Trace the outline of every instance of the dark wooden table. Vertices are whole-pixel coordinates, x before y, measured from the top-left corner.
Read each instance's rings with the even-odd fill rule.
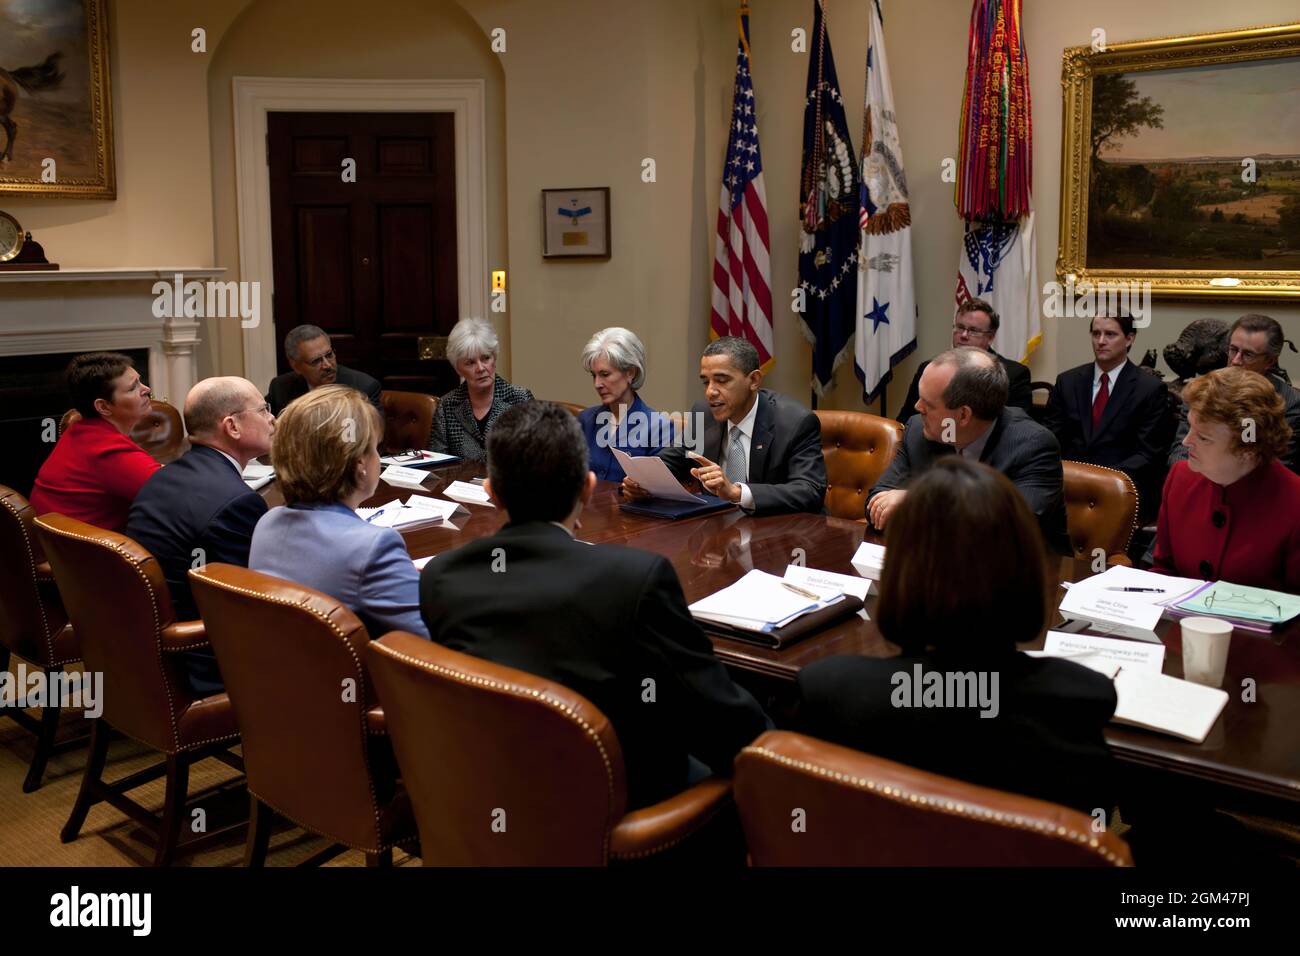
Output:
[[[1237,629],[1233,634],[1223,688],[1230,695],[1227,705],[1204,743],[1195,744],[1142,729],[1111,725],[1105,734],[1117,757],[1131,765],[1224,791],[1263,798],[1270,805],[1281,799],[1292,814],[1300,800],[1300,624],[1270,637]],[[862,540],[879,540],[864,523],[810,514],[754,518],[735,510],[677,522],[623,513],[617,484],[601,481],[582,517],[578,537],[590,542],[624,544],[660,553],[673,562],[689,603],[727,586],[753,567],[779,575],[800,556],[808,567],[852,574],[851,558]],[[803,665],[832,654],[895,656],[899,649],[882,637],[874,621],[855,618],[780,651],[715,637],[718,658],[761,685],[792,692],[794,679]],[[468,505],[470,515],[447,525],[423,526],[402,533],[413,558],[440,553],[500,529],[506,519],[498,509]],[[464,463],[431,469],[422,493],[438,495],[451,480],[468,480],[484,473],[481,465]],[[1177,623],[1163,620],[1157,629],[1166,647],[1164,673],[1182,677],[1181,631]],[[1085,562],[1053,558],[1051,607],[1060,603],[1059,581],[1079,580],[1092,572]],[[382,484],[368,507],[416,493]],[[272,506],[283,502],[274,482],[262,492]],[[1254,680],[1255,702],[1243,701],[1243,681]],[[873,590],[865,609],[872,616],[876,599]],[[1023,649],[1041,649],[1043,637]]]

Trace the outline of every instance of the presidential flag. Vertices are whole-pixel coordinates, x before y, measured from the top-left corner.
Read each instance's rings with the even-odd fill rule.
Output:
[[[813,389],[817,395],[824,395],[839,364],[849,355],[856,322],[857,296],[859,178],[828,35],[823,0],[814,0],[813,46],[809,58],[803,136],[803,156],[800,197],[801,221],[799,266],[803,327],[813,346]]]
[[[750,69],[747,4],[739,12],[739,37],[731,124],[718,211],[712,298],[711,337],[734,336],[749,340],[757,349],[764,371],[774,362],[768,226],[765,192],[756,121],[757,110]]]
[[[859,222],[860,230],[855,357],[856,372],[863,385],[864,403],[872,403],[892,378],[892,367],[916,348],[916,313],[911,250],[911,221],[907,187],[885,51],[882,19],[878,0],[873,0],[869,9],[866,87],[863,127]]]

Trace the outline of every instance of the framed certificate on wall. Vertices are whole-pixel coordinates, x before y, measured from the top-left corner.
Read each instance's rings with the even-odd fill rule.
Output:
[[[565,189],[543,189],[543,256],[548,259],[576,258],[607,259],[611,257],[610,202],[610,190],[607,186]]]

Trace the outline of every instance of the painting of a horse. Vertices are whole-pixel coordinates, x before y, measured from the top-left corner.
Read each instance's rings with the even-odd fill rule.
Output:
[[[0,192],[104,198],[115,196],[105,0],[0,0]]]

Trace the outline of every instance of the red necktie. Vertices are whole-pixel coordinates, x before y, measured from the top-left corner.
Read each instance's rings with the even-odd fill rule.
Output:
[[[1102,419],[1109,395],[1109,373],[1103,373],[1100,385],[1092,405],[1092,430],[1096,432]]]

